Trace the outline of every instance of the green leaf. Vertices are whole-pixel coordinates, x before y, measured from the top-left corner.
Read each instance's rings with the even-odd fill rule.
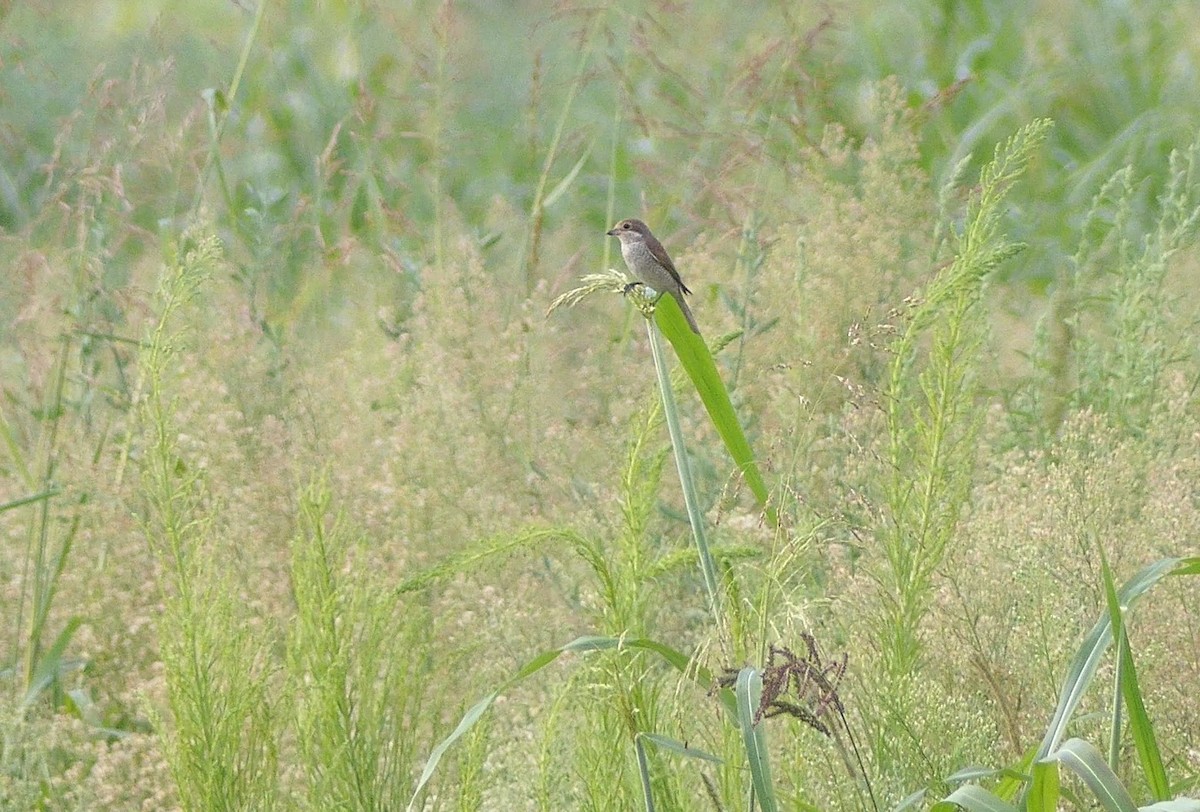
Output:
[[[1110,621],[1116,633],[1118,644],[1118,677],[1120,693],[1129,712],[1129,727],[1147,783],[1156,802],[1170,799],[1170,790],[1160,750],[1141,693],[1126,627],[1123,623],[1122,606],[1118,598],[1110,567],[1101,548],[1102,570]],[[1114,706],[1113,737],[1112,744],[1114,751],[1119,744],[1119,712]]]
[[[655,805],[653,800],[652,783],[649,771],[648,759],[640,735],[635,738],[635,751],[638,768],[639,777],[643,793],[644,809],[648,812],[655,812]]]
[[[434,748],[415,787],[413,796],[407,808],[411,812],[415,807],[416,801],[421,791],[432,776],[442,757],[452,744],[464,735],[484,714],[499,695],[501,690],[496,690],[470,708],[452,733]]]
[[[48,499],[57,495],[62,491],[58,488],[50,488],[39,493],[26,496],[0,504],[0,512],[2,512],[28,504]]]
[[[714,616],[720,616],[720,594],[715,564],[708,544],[703,513],[694,479],[692,475],[675,400],[669,367],[656,326],[647,320],[647,329],[661,397],[663,402],[663,415],[667,425],[689,521],[709,600],[709,606]]]
[[[38,660],[22,703],[22,708],[30,708],[43,691],[47,688],[63,673],[67,666],[64,662],[63,655],[73,635],[82,624],[82,617],[72,616],[47,650],[43,652]]]
[[[915,792],[900,801],[896,806],[892,808],[891,812],[905,812],[910,809],[915,808],[924,798],[926,794],[926,790],[922,789]]]
[[[994,793],[999,797],[1007,801],[1013,801],[1029,780],[1029,773],[1035,760],[1037,751],[1036,746],[1032,746],[1027,749],[1020,762],[1012,767],[1003,769],[1000,773],[1003,777],[994,789]]]
[[[712,684],[711,674],[706,668],[692,667],[690,658],[669,646],[647,638],[624,638],[588,635],[579,637],[560,647],[546,651],[533,658],[512,677],[469,709],[452,733],[433,749],[419,778],[407,808],[413,810],[421,792],[432,776],[446,751],[467,732],[484,714],[501,694],[519,682],[541,670],[565,653],[584,653],[596,651],[618,649],[642,649],[656,653],[673,666],[706,688]],[[732,708],[732,701],[727,701],[726,705]],[[722,694],[729,695],[730,691],[726,690]]]
[[[1068,672],[1061,689],[1058,705],[1037,752],[1037,758],[1044,758],[1057,747],[1073,714],[1094,676],[1100,660],[1112,640],[1111,620],[1106,610],[1087,636],[1069,667]],[[1200,566],[1200,559],[1165,558],[1150,564],[1128,581],[1121,589],[1118,596],[1121,605],[1128,606],[1165,576],[1176,574],[1194,574],[1196,566]]]
[[[765,733],[760,725],[755,725],[755,717],[758,711],[762,688],[761,676],[755,668],[747,667],[739,672],[736,683],[737,716],[751,773],[752,782],[759,806],[765,812],[778,812],[778,803],[774,792]]]
[[[1023,784],[1030,779],[1028,775],[1012,768],[1003,768],[969,767],[958,770],[945,779],[946,783],[955,784],[999,776],[1014,778]]]
[[[1060,793],[1059,786],[1059,776],[1056,762],[1040,762],[1032,766],[1032,774],[1029,791],[1026,796],[1025,812],[1056,812]]]
[[[655,309],[655,321],[674,348],[686,373],[692,382],[728,451],[772,525],[778,526],[777,512],[769,502],[769,491],[762,476],[713,357],[703,337],[691,330],[681,309],[672,296],[664,295],[659,299]]]
[[[1172,575],[1200,575],[1200,556],[1184,559],[1181,565],[1171,572]]]
[[[1018,812],[1017,808],[975,784],[967,784],[957,789],[943,800],[933,805],[930,812],[953,812],[958,808],[968,809],[972,812]]]
[[[658,734],[648,733],[639,733],[636,738],[643,741],[653,743],[656,747],[689,757],[708,761],[718,764],[724,763],[723,759],[707,752],[691,747],[675,739]]]
[[[1200,800],[1187,797],[1181,797],[1176,799],[1160,802],[1139,808],[1139,812],[1200,812]]]
[[[1100,751],[1083,739],[1073,738],[1064,743],[1062,747],[1049,756],[1046,760],[1058,761],[1076,773],[1090,788],[1102,807],[1110,812],[1136,812],[1136,804],[1128,791],[1109,767]]]

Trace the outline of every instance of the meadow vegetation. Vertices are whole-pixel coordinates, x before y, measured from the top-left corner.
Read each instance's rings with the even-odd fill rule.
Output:
[[[95,0],[69,13],[50,2],[0,7],[0,810],[674,809],[1125,808],[1200,795],[1200,353],[1195,340],[1200,263],[1200,11],[1190,3],[1047,2],[764,4],[752,11],[672,4],[169,4]],[[621,264],[605,229],[625,215],[644,218],[669,247],[770,495],[757,500],[685,375],[665,407],[641,313],[615,294],[546,312],[580,277]],[[681,482],[664,422],[679,419],[690,472]],[[704,516],[703,576],[684,493]]]

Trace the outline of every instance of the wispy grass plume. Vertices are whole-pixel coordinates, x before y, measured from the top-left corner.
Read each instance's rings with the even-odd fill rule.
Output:
[[[211,235],[187,235],[163,274],[157,303],[158,313],[141,358],[145,397],[140,411],[148,442],[142,463],[143,528],[159,564],[163,609],[159,625],[160,647],[166,681],[169,713],[156,719],[184,809],[270,809],[276,794],[276,737],[272,726],[275,703],[269,684],[272,671],[266,643],[246,612],[231,575],[228,551],[220,542],[220,518],[196,462],[180,454],[175,402],[169,386],[185,339],[179,322],[201,294],[205,280],[220,261],[220,243]]]

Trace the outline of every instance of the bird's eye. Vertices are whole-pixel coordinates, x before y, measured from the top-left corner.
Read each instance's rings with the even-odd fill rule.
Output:
[[[626,230],[630,229],[631,228],[631,224],[627,221],[622,224],[622,228]]]

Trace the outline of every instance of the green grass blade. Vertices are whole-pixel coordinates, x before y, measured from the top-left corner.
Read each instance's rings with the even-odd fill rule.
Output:
[[[691,747],[675,739],[658,734],[648,733],[638,733],[637,739],[652,743],[658,748],[667,750],[678,754],[719,764],[725,763],[723,759],[708,752]]]
[[[647,638],[629,638],[588,635],[579,637],[560,648],[562,652],[581,653],[619,648],[639,648],[657,653],[678,670],[687,672],[691,659],[681,652],[657,641]],[[703,675],[705,681],[710,681],[709,672],[705,669],[698,669],[698,675]]]
[[[1003,777],[994,789],[994,793],[999,797],[1007,801],[1013,801],[1029,782],[1029,775],[1037,755],[1037,746],[1030,746],[1026,751],[1020,762],[1013,766],[1002,771]]]
[[[1091,682],[1103,654],[1112,640],[1112,630],[1111,619],[1106,611],[1087,636],[1072,662],[1060,691],[1060,698],[1054,714],[1038,750],[1037,758],[1043,758],[1056,749],[1074,712]],[[1166,558],[1153,563],[1144,568],[1125,584],[1120,591],[1119,596],[1121,605],[1129,606],[1139,597],[1165,576],[1172,574],[1187,574],[1194,565],[1193,559]]]
[[[543,208],[550,208],[569,188],[576,178],[590,156],[591,146],[589,145],[582,155],[572,168],[560,182],[547,194],[543,203]]]
[[[1137,807],[1132,797],[1106,762],[1102,753],[1086,741],[1077,738],[1069,740],[1060,748],[1048,757],[1065,765],[1079,776],[1093,792],[1103,809],[1113,812],[1136,812]]]
[[[1200,556],[1183,559],[1182,563],[1170,573],[1173,575],[1200,575]]]
[[[1017,808],[977,785],[967,784],[957,789],[943,800],[931,806],[930,812],[953,812],[959,808],[970,810],[970,812],[1018,812]]]
[[[892,808],[891,812],[907,812],[907,810],[915,808],[923,801],[927,792],[924,788],[915,792],[900,801],[896,806]]]
[[[63,672],[63,656],[71,639],[83,622],[80,616],[72,616],[57,636],[51,646],[41,654],[37,661],[22,703],[22,708],[27,709],[35,703],[39,695]]]
[[[643,793],[644,809],[648,812],[654,812],[655,808],[647,755],[640,735],[635,737],[635,750],[638,767],[638,773]]]
[[[1032,766],[1032,774],[1029,791],[1025,799],[1025,812],[1056,812],[1060,795],[1059,776],[1057,764],[1053,762],[1040,762]]]
[[[745,435],[712,355],[704,339],[690,329],[678,304],[670,295],[659,298],[655,311],[656,323],[673,346],[685,371],[691,380],[726,447],[771,524],[778,526],[777,512],[769,502],[769,491],[758,467],[751,447]]]
[[[720,616],[720,598],[715,565],[708,544],[703,515],[699,502],[697,490],[690,468],[675,401],[669,368],[655,325],[647,320],[647,327],[659,388],[663,403],[663,413],[667,424],[686,507],[709,600],[709,606],[715,618]],[[671,299],[674,305],[673,297],[665,295],[664,299]]]
[[[737,703],[737,716],[750,769],[754,791],[763,812],[778,812],[778,803],[774,792],[765,733],[761,725],[755,725],[755,718],[758,711],[762,688],[761,676],[756,669],[748,667],[742,669],[738,674],[735,691]]]
[[[960,784],[966,782],[996,777],[1013,778],[1023,784],[1029,780],[1029,775],[1009,767],[1002,768],[968,767],[957,771],[949,776],[944,780],[949,784]]]
[[[1102,570],[1110,621],[1117,633],[1118,649],[1118,662],[1117,677],[1119,693],[1128,711],[1130,733],[1134,742],[1146,781],[1156,801],[1169,800],[1170,790],[1160,750],[1141,693],[1126,627],[1123,623],[1122,609],[1107,559],[1101,550]],[[1120,742],[1118,709],[1114,707],[1112,748],[1115,754]]]
[[[662,735],[642,732],[635,735],[635,747],[639,776],[643,792],[644,808],[649,812],[653,812],[655,806],[652,794],[648,760],[645,743],[649,742],[659,748],[690,757],[704,760],[719,764],[723,763],[722,759],[707,752],[690,747],[674,739]]]
[[[579,653],[626,648],[647,650],[658,654],[678,670],[690,676],[698,683],[706,688],[712,684],[711,672],[703,668],[692,668],[688,656],[671,647],[653,640],[644,638],[627,638],[586,635],[577,638],[560,647],[543,652],[528,662],[512,677],[469,709],[451,734],[433,749],[419,778],[407,809],[413,810],[420,793],[432,776],[446,751],[475,725],[501,694],[516,684],[541,670],[565,653]]]
[[[414,790],[413,796],[407,807],[409,811],[413,810],[421,791],[432,776],[446,750],[474,726],[500,694],[502,690],[498,689],[479,701],[466,712],[453,732],[432,750]],[[556,659],[557,655],[550,660]]]
[[[19,498],[8,502],[0,503],[0,513],[26,505],[51,498],[61,493],[61,489],[53,487],[39,493]]]
[[[499,688],[489,694],[470,708],[464,715],[452,733],[433,749],[419,778],[407,808],[411,812],[414,808],[419,795],[432,776],[446,751],[478,722],[500,694],[522,680],[552,663],[573,644],[544,652],[531,660],[513,677],[508,680]]]
[[[1102,578],[1106,592],[1106,604],[1113,636],[1117,643],[1118,651],[1128,646],[1122,616],[1122,608],[1116,594],[1116,590],[1103,546],[1097,544],[1102,566]],[[1119,655],[1114,683],[1110,727],[1108,765],[1114,772],[1118,767],[1123,715],[1121,685],[1124,678],[1122,672],[1124,661]]]

